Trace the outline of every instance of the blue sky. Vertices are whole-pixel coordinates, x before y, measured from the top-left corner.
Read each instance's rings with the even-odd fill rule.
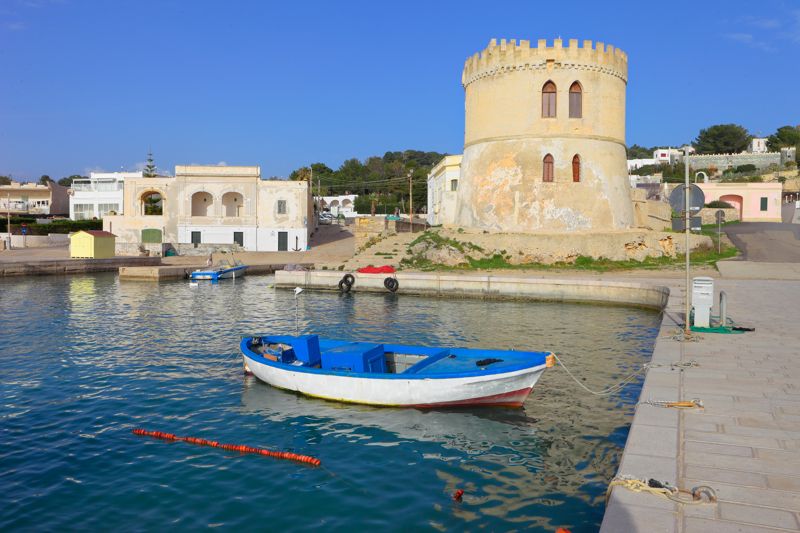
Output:
[[[285,176],[299,166],[319,160],[335,168],[346,158],[380,155],[389,150],[418,149],[460,154],[463,141],[463,91],[459,80],[465,58],[485,47],[491,38],[600,40],[622,49],[629,54],[627,144],[662,145],[690,142],[702,127],[717,123],[739,122],[753,133],[768,134],[784,124],[800,124],[798,57],[800,49],[800,2],[787,0],[645,3],[621,2],[466,1],[344,2],[0,0],[0,173],[33,180],[45,173],[55,178],[96,170],[135,169],[151,146],[158,167],[172,172],[175,164],[260,164],[263,176]]]

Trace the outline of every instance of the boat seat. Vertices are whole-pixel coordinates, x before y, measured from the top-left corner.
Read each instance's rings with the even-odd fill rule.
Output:
[[[450,354],[450,349],[445,349],[438,352],[432,354],[403,371],[402,374],[414,374],[418,373],[430,365],[446,357]]]

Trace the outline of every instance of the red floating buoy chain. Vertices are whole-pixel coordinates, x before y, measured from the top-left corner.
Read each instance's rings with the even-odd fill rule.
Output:
[[[166,440],[187,442],[193,444],[205,446],[218,447],[226,450],[257,454],[270,457],[295,461],[316,466],[320,466],[321,462],[318,458],[289,452],[279,452],[243,445],[229,444],[225,444],[210,440],[193,437],[184,437],[165,432],[144,430],[146,429],[137,428],[132,430],[133,435],[146,436]]]

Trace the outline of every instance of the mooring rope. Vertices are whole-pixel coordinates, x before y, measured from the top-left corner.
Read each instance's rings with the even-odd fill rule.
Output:
[[[556,354],[552,354],[559,364],[566,372],[568,376],[584,390],[589,393],[598,396],[605,396],[613,394],[623,389],[627,385],[632,382],[650,368],[650,363],[645,363],[642,368],[634,372],[626,377],[619,383],[598,391],[591,390],[578,380],[567,367],[561,359]]]
[[[696,504],[717,503],[717,498],[715,490],[711,487],[703,485],[695,487],[690,490],[676,488],[665,482],[661,482],[654,479],[640,479],[630,476],[617,476],[609,483],[606,494],[606,505],[607,505],[614,486],[620,486],[625,488],[634,492],[645,492],[662,496],[681,504]]]
[[[693,408],[705,408],[701,399],[694,399],[686,401],[680,401],[658,400],[648,399],[640,402],[639,405],[649,405],[657,407],[668,408],[688,409]]]

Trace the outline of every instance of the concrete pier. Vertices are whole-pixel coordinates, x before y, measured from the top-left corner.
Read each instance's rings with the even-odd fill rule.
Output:
[[[112,271],[117,271],[121,268],[134,265],[139,268],[156,268],[161,262],[161,257],[117,257],[108,259],[69,259],[51,260],[0,262],[0,277],[9,276],[48,275],[57,275]]]
[[[434,296],[510,299],[611,304],[636,306],[662,310],[667,303],[669,291],[666,287],[646,283],[580,279],[543,279],[523,276],[438,273],[401,272],[396,274],[365,274],[353,273],[355,280],[351,290],[357,292],[388,292],[383,283],[387,276],[395,277],[399,284],[398,294],[410,294]],[[276,271],[275,287],[290,288],[299,287],[315,290],[338,290],[338,283],[346,273],[341,271]]]

